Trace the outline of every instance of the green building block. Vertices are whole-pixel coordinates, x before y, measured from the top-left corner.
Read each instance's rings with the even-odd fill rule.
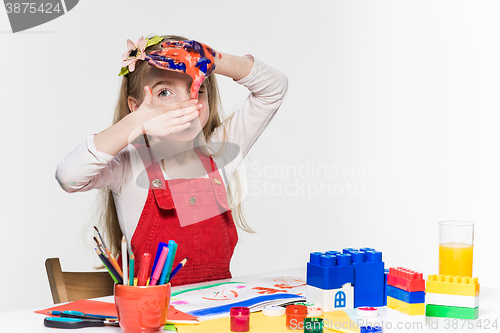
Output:
[[[444,317],[448,318],[469,319],[477,319],[479,312],[478,307],[472,308],[447,306],[428,304],[426,306],[426,316],[433,317]]]

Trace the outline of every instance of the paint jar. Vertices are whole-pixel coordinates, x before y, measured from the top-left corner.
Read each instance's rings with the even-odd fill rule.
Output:
[[[171,293],[171,284],[167,284],[155,286],[131,286],[119,284],[114,284],[115,305],[116,303],[119,324],[124,333],[129,333],[162,332],[166,323]]]
[[[303,305],[307,307],[307,311],[308,311],[307,317],[319,317],[323,316],[323,309],[319,307],[315,306],[315,304],[310,302],[296,302],[295,305]]]
[[[307,316],[307,307],[303,305],[288,305],[286,308],[286,324],[287,328],[294,330],[302,330],[304,327],[304,320]]]
[[[315,317],[313,318],[305,318],[304,321],[304,333],[323,333],[323,320],[324,319]]]
[[[247,307],[232,307],[230,310],[230,330],[233,332],[248,332],[250,324],[250,309]]]
[[[274,317],[285,316],[286,310],[285,308],[280,306],[268,305],[263,308],[262,313],[265,316]]]
[[[474,226],[473,222],[456,221],[443,221],[439,223],[439,274],[442,275],[461,276],[472,277],[473,255]]]

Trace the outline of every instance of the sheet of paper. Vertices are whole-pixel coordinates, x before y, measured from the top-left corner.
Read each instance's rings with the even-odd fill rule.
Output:
[[[78,300],[70,303],[59,305],[50,308],[39,310],[34,312],[47,315],[47,311],[79,311],[88,314],[96,314],[110,316],[117,316],[116,305],[113,303],[89,300]],[[168,320],[196,320],[197,318],[181,311],[170,305],[169,311],[167,317]]]
[[[208,320],[228,316],[229,309],[232,304],[242,306],[242,305],[250,307],[253,312],[268,304],[274,304],[283,302],[266,299],[267,303],[263,304],[256,308],[252,308],[252,305],[263,302],[263,298],[283,298],[285,302],[290,295],[297,295],[297,298],[305,298],[306,284],[303,279],[295,277],[281,276],[282,277],[268,278],[259,280],[253,283],[217,283],[195,289],[191,288],[182,293],[177,292],[171,299],[171,304],[180,310],[198,316],[200,320]],[[227,308],[226,313],[220,313],[220,308]],[[246,301],[244,305],[240,303]],[[210,309],[214,309],[213,313]]]
[[[103,302],[99,301],[87,300],[80,300],[72,302],[66,304],[58,305],[46,309],[35,311],[36,313],[45,314],[49,311],[79,311],[88,314],[94,314],[110,316],[117,316],[116,307],[114,303]]]

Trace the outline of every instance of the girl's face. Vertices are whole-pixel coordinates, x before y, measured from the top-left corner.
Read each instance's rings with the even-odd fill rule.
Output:
[[[190,99],[190,90],[192,79],[189,75],[177,72],[155,68],[156,67],[149,67],[144,84],[148,86],[152,89],[153,97],[152,105],[163,105],[182,102]],[[183,141],[192,140],[200,133],[207,122],[209,115],[208,94],[204,84],[201,85],[198,96],[198,103],[201,103],[203,107],[199,110],[200,112],[199,116],[191,121],[191,125],[186,130],[169,135],[171,139]]]

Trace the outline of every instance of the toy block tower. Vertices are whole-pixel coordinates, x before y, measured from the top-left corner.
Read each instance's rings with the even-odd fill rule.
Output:
[[[384,306],[385,293],[384,270],[384,263],[382,260],[382,253],[371,248],[364,248],[358,249],[349,248],[343,250],[343,253],[351,254],[354,268],[354,308],[369,306],[367,307],[379,307]]]
[[[387,304],[387,275],[388,275],[390,270],[388,269],[384,269],[384,283],[385,287],[384,292],[384,306],[388,305]]]
[[[406,268],[399,267],[397,268],[390,268],[389,272],[387,275],[387,307],[410,316],[423,316],[425,313],[425,281],[422,274]]]
[[[478,278],[463,277],[455,276],[429,275],[427,286],[427,296],[426,315],[433,317],[440,317],[464,319],[478,319],[479,294],[479,287]]]
[[[310,254],[310,262],[307,263],[307,292],[306,290],[307,301],[323,308],[323,311],[354,309],[354,291],[352,285],[354,282],[354,268],[352,264],[352,259],[350,254],[345,254],[335,251],[323,252],[314,252]]]

